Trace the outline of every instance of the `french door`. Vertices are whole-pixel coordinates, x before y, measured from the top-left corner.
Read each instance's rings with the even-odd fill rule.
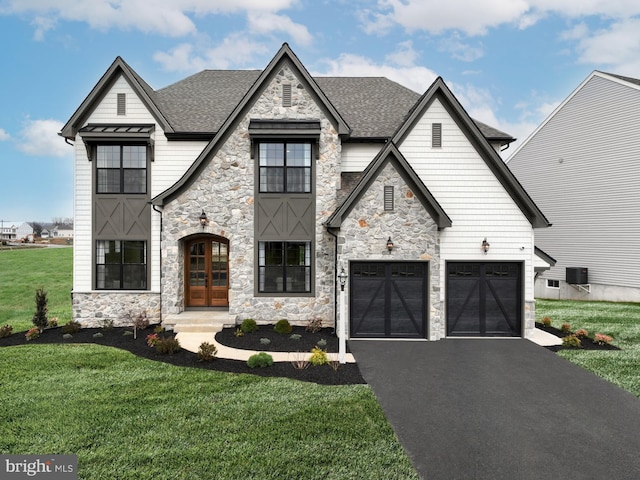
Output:
[[[221,307],[228,306],[229,273],[228,266],[228,240],[218,237],[198,237],[187,242],[185,252],[185,307]]]

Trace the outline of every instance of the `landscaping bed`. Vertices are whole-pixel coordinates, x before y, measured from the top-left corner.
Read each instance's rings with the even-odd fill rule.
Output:
[[[275,362],[272,366],[261,368],[249,368],[244,361],[217,358],[207,362],[200,362],[196,354],[182,349],[172,354],[159,354],[156,349],[148,346],[146,340],[147,335],[153,334],[154,330],[152,326],[138,332],[135,340],[131,334],[133,328],[125,327],[103,328],[85,328],[73,334],[71,338],[64,339],[61,327],[48,328],[37,338],[27,341],[24,332],[15,333],[5,338],[0,338],[0,347],[30,344],[86,344],[90,343],[124,349],[140,357],[185,367],[209,369],[223,372],[252,374],[267,377],[283,377],[321,384],[334,385],[361,384],[365,383],[356,364],[349,364],[312,366],[302,369],[295,368],[292,362]],[[228,346],[261,351],[274,351],[284,347],[275,331],[270,345],[260,345],[259,339],[268,336],[267,328],[263,327],[265,331],[254,332],[238,339],[248,342]],[[337,339],[331,336],[323,329],[322,337],[302,336],[299,350],[291,350],[310,352],[315,343],[307,349],[308,343],[317,338],[326,338],[328,347],[337,349]],[[253,336],[257,334],[256,341],[262,348],[254,348]]]
[[[551,346],[545,347],[548,349],[556,352],[560,350],[620,350],[620,348],[609,343],[595,343],[592,338],[587,337],[581,339],[581,347],[575,347],[564,345]],[[550,325],[547,325],[537,322],[535,324],[536,328],[561,338],[569,337],[574,334],[574,332],[561,330]]]
[[[221,344],[234,348],[261,351],[294,352],[309,352],[319,344],[324,351],[337,353],[339,341],[332,328],[323,328],[316,332],[308,332],[305,327],[293,326],[291,332],[284,334],[276,332],[273,325],[260,325],[257,330],[237,336],[237,328],[225,328],[216,334],[215,338]],[[268,343],[262,343],[261,339],[268,339]]]

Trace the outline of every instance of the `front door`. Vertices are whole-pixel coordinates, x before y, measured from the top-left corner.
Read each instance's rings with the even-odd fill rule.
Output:
[[[211,307],[228,306],[228,240],[218,237],[201,237],[186,242],[185,275],[185,307]]]

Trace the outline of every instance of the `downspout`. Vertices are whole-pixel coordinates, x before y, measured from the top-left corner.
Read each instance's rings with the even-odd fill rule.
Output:
[[[160,314],[160,325],[162,325],[163,319],[163,314],[162,289],[163,291],[162,284],[163,273],[162,262],[162,246],[163,220],[162,210],[158,210],[155,205],[151,202],[148,203],[151,204],[153,210],[160,214],[160,223],[159,246],[159,257],[160,279],[159,292]]]
[[[334,326],[332,334],[336,335],[337,324],[338,320],[338,293],[337,278],[338,272],[337,268],[338,254],[338,239],[337,235],[333,233],[329,227],[326,227],[328,233],[334,237]]]

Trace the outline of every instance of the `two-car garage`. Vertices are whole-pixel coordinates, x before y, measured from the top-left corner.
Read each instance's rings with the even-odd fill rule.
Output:
[[[350,337],[355,338],[427,338],[428,285],[429,262],[352,262],[350,266]],[[447,262],[445,291],[446,305],[446,336],[522,336],[522,264],[518,262]]]

